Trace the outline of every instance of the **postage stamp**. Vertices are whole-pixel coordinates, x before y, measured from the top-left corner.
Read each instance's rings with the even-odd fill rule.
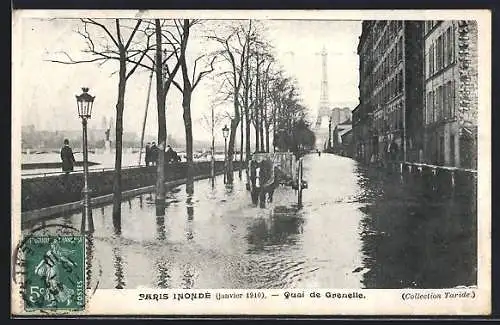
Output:
[[[25,283],[24,304],[27,311],[44,309],[63,310],[82,310],[85,306],[85,236],[40,236],[29,238],[24,246],[25,254]]]

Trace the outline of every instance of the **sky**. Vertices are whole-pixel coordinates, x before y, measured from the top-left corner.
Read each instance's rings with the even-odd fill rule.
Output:
[[[48,62],[49,59],[62,58],[60,51],[65,51],[73,57],[79,57],[84,46],[82,39],[75,31],[81,23],[77,20],[65,19],[41,19],[32,18],[22,21],[20,37],[21,50],[15,52],[14,61],[19,60],[20,68],[16,71],[21,89],[16,100],[20,101],[22,125],[34,124],[37,130],[79,130],[81,126],[76,109],[75,95],[81,94],[81,87],[89,87],[92,95],[96,96],[90,127],[101,128],[103,118],[114,118],[117,93],[117,75],[113,73],[118,69],[118,61],[111,61],[101,66],[95,63],[70,65]],[[358,102],[358,59],[356,49],[361,30],[361,21],[279,20],[262,21],[266,29],[266,37],[273,46],[275,57],[286,73],[297,80],[303,104],[307,107],[311,118],[315,118],[319,105],[321,78],[321,52],[324,47],[328,53],[328,93],[331,106],[348,107],[354,109]],[[127,82],[124,116],[124,131],[140,134],[145,111],[149,74],[147,70],[138,70]],[[202,121],[203,115],[209,114],[216,90],[216,82],[213,75],[203,80],[193,94],[192,107],[195,140],[208,140],[210,136],[208,128]],[[181,94],[176,88],[172,88],[167,98],[167,132],[177,139],[184,138],[181,102]],[[214,45],[199,40],[204,28],[194,29],[188,50],[191,56],[214,49]],[[146,134],[156,136],[156,102],[154,80],[148,110]],[[216,107],[218,111],[231,110],[230,105]]]

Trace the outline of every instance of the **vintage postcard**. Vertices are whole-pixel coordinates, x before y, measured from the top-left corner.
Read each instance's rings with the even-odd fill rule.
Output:
[[[17,10],[13,12],[12,197],[11,299],[13,316],[180,315],[485,315],[491,314],[491,198],[490,179],[491,16],[488,10],[292,11],[149,11]]]

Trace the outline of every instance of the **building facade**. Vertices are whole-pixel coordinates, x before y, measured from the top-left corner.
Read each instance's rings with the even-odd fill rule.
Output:
[[[426,21],[424,30],[425,48],[425,103],[424,122],[425,126],[424,145],[424,161],[431,164],[471,168],[477,168],[477,112],[478,108],[477,95],[477,79],[478,75],[477,66],[477,24],[473,21],[453,21]]]
[[[423,35],[424,23],[419,21],[381,21],[363,21],[361,34],[357,50],[359,57],[359,100],[360,104],[353,112],[353,136],[355,157],[366,162],[397,160],[413,161],[421,159],[424,144],[422,131],[423,123],[423,50],[424,42]]]
[[[333,140],[335,138],[334,131],[336,127],[340,124],[351,124],[352,114],[351,109],[348,107],[339,108],[341,107],[335,107],[330,110],[329,125],[328,148],[329,149],[333,148],[335,144]]]

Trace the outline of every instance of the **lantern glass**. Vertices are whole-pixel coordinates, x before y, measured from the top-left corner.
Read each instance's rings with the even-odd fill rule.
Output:
[[[229,134],[229,130],[226,124],[222,130],[224,139],[225,138],[227,138]]]
[[[78,114],[81,118],[91,118],[92,111],[94,99],[95,99],[95,96],[91,96],[88,92],[89,88],[82,88],[83,93],[79,95],[76,95]]]

